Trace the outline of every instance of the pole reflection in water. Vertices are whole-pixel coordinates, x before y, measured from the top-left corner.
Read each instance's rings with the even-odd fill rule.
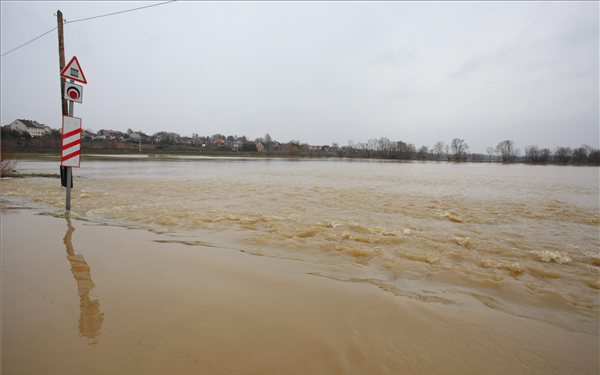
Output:
[[[81,336],[87,337],[89,344],[96,344],[96,338],[99,334],[104,320],[104,315],[100,310],[100,301],[97,299],[91,300],[90,293],[95,286],[91,278],[91,269],[82,255],[76,254],[72,242],[72,235],[75,230],[71,222],[70,214],[67,211],[66,215],[67,227],[67,231],[63,239],[67,253],[67,258],[71,265],[71,269],[73,276],[77,283],[78,292],[80,299],[80,308],[79,331]]]

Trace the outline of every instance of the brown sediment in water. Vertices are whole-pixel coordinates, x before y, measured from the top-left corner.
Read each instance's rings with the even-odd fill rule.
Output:
[[[547,323],[503,313],[503,302],[489,295],[468,292],[480,304],[473,304],[450,293],[446,298],[406,289],[382,279],[348,276],[356,266],[312,263],[251,255],[201,241],[178,241],[177,237],[40,215],[27,210],[2,210],[3,374],[227,374],[568,374],[598,374],[598,332],[579,332]],[[429,260],[416,256],[418,262]]]

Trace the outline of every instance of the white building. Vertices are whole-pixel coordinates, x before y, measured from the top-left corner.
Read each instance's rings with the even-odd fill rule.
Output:
[[[21,132],[22,133],[28,133],[32,137],[36,137],[51,133],[51,129],[47,126],[39,123],[37,121],[31,120],[17,119],[7,126],[9,129]]]

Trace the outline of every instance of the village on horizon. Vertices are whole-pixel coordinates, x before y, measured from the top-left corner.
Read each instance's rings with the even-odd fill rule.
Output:
[[[439,141],[430,148],[424,145],[419,148],[412,144],[401,141],[392,141],[384,137],[356,143],[349,141],[349,145],[341,146],[334,142],[330,145],[311,145],[295,140],[284,143],[274,140],[268,133],[263,137],[252,140],[244,136],[215,134],[211,136],[201,136],[194,132],[191,137],[172,132],[161,131],[151,135],[129,129],[125,132],[108,129],[101,129],[96,133],[85,128],[80,135],[88,150],[100,151],[177,152],[187,153],[194,152],[240,152],[290,156],[367,158],[374,158],[408,160],[416,160],[492,162],[501,162],[505,163],[520,162],[535,164],[561,164],[600,165],[600,150],[586,145],[577,148],[561,147],[552,150],[534,145],[525,147],[523,155],[514,145],[513,140],[505,140],[486,149],[487,153],[469,153],[469,146],[465,140],[456,138],[447,144],[443,141]],[[16,119],[12,123],[2,126],[3,143],[8,138],[14,140],[12,147],[22,152],[49,152],[52,148],[52,142],[54,138],[60,139],[60,131],[34,120],[24,119]],[[45,142],[23,142],[28,138],[32,140],[49,140]]]

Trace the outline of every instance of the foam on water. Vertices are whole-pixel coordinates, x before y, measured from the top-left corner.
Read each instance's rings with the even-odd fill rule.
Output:
[[[572,262],[572,259],[566,253],[562,252],[543,250],[545,251],[536,251],[532,252],[535,257],[544,262],[548,263],[553,262],[561,264],[567,264]]]

